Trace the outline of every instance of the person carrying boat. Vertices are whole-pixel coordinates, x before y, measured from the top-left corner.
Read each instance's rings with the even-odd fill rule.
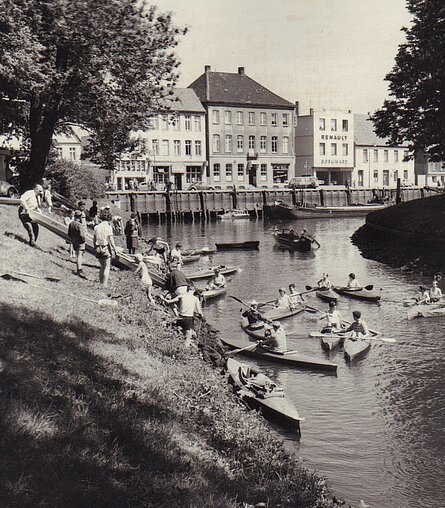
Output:
[[[369,330],[365,321],[361,320],[361,311],[353,311],[352,315],[354,320],[349,327],[342,331],[342,335],[344,333],[352,332],[352,338],[359,338],[363,336],[367,336],[369,334]]]
[[[337,332],[342,330],[341,322],[344,320],[340,313],[336,308],[336,303],[332,301],[329,304],[329,308],[328,313],[318,319],[326,319],[327,321],[326,325],[323,328],[321,333]]]
[[[275,302],[275,307],[282,308],[291,308],[293,305],[291,298],[286,294],[285,289],[286,288],[281,288],[277,291],[279,292],[279,296]]]
[[[26,191],[20,198],[20,204],[18,211],[19,218],[27,232],[29,237],[29,245],[34,246],[37,240],[39,233],[39,225],[35,222],[33,222],[29,214],[30,211],[40,212],[41,201],[44,191],[43,186],[38,184],[31,190]]]
[[[317,280],[317,285],[319,288],[330,289],[332,288],[332,284],[329,278],[328,273],[324,273],[323,272],[322,277],[318,282]]]
[[[350,273],[348,277],[349,277],[349,279],[347,284],[347,288],[352,289],[357,289],[362,287],[361,285],[356,278],[355,274],[354,273]]]
[[[260,342],[260,345],[266,349],[276,352],[283,353],[287,351],[287,342],[286,333],[280,322],[275,321],[270,325],[265,325],[265,340]]]
[[[297,293],[296,287],[294,283],[292,283],[288,286],[289,290],[289,297],[291,301],[292,306],[294,307],[299,305],[303,303],[305,300],[302,294],[298,292]]]
[[[214,274],[215,274],[211,281],[207,284],[205,289],[208,290],[224,288],[226,285],[226,280],[223,274],[221,273],[219,268],[215,266],[214,270]]]
[[[253,299],[248,310],[244,311],[242,314],[243,317],[247,318],[248,322],[250,328],[253,328],[262,323],[266,320],[262,314],[258,311],[258,303],[254,300]]]
[[[437,302],[443,297],[441,289],[438,287],[438,283],[437,280],[434,280],[432,284],[432,286],[430,290],[430,298],[431,302]]]

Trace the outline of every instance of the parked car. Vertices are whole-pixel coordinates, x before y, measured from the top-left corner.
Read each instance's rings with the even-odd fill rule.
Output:
[[[187,189],[188,190],[193,190],[191,191],[198,190],[214,190],[215,188],[216,187],[198,182],[190,185]]]
[[[289,182],[288,187],[293,188],[316,188],[320,185],[324,183],[323,181],[317,179],[317,177],[309,175],[302,175],[304,176],[293,177]]]
[[[11,198],[15,197],[19,194],[17,188],[13,185],[9,183],[4,181],[0,181],[0,195],[3,196],[7,196]]]

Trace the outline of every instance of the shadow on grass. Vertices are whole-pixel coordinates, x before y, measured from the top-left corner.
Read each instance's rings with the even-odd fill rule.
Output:
[[[2,327],[0,331],[0,473],[0,506],[58,506],[62,507],[143,506],[204,506],[212,496],[216,496],[215,506],[228,506],[223,492],[224,478],[216,467],[206,465],[176,444],[175,433],[179,419],[174,413],[172,399],[158,386],[149,387],[133,374],[126,372],[121,365],[107,360],[89,351],[88,344],[91,339],[113,339],[107,332],[78,321],[55,322],[49,315],[22,307],[0,304]]]

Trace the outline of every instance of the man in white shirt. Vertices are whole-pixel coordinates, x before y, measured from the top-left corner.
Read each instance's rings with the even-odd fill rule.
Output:
[[[348,285],[347,283],[347,288],[352,289],[357,289],[362,287],[356,278],[354,273],[350,273],[349,276]]]
[[[293,305],[291,298],[285,293],[285,289],[280,287],[279,292],[279,296],[275,303],[275,306],[279,308],[291,308]]]
[[[99,261],[101,266],[99,274],[99,279],[102,285],[106,288],[108,283],[111,265],[111,257],[116,254],[116,250],[114,240],[113,231],[109,221],[111,221],[111,213],[104,209],[100,214],[101,223],[94,227],[94,234],[93,239],[96,256]]]
[[[37,223],[33,222],[29,214],[30,211],[40,212],[41,199],[44,192],[42,185],[36,185],[34,189],[26,191],[20,198],[20,205],[18,211],[19,217],[29,236],[29,245],[34,246],[37,240],[39,232],[39,227]]]

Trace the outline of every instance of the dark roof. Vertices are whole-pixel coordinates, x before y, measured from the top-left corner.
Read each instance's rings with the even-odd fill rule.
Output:
[[[389,138],[384,138],[378,137],[374,130],[374,126],[373,122],[369,119],[369,115],[365,114],[354,114],[354,139],[356,145],[365,146],[388,146]],[[399,146],[407,146],[403,144]]]
[[[204,113],[205,110],[194,90],[190,88],[175,88],[173,91],[173,95],[167,98],[161,100],[160,103],[166,105],[170,111],[181,112],[197,112]]]
[[[295,108],[294,104],[278,96],[243,73],[234,73],[212,72],[208,71],[195,80],[189,87],[195,91],[201,102],[206,103],[227,104],[265,106],[283,108]]]

